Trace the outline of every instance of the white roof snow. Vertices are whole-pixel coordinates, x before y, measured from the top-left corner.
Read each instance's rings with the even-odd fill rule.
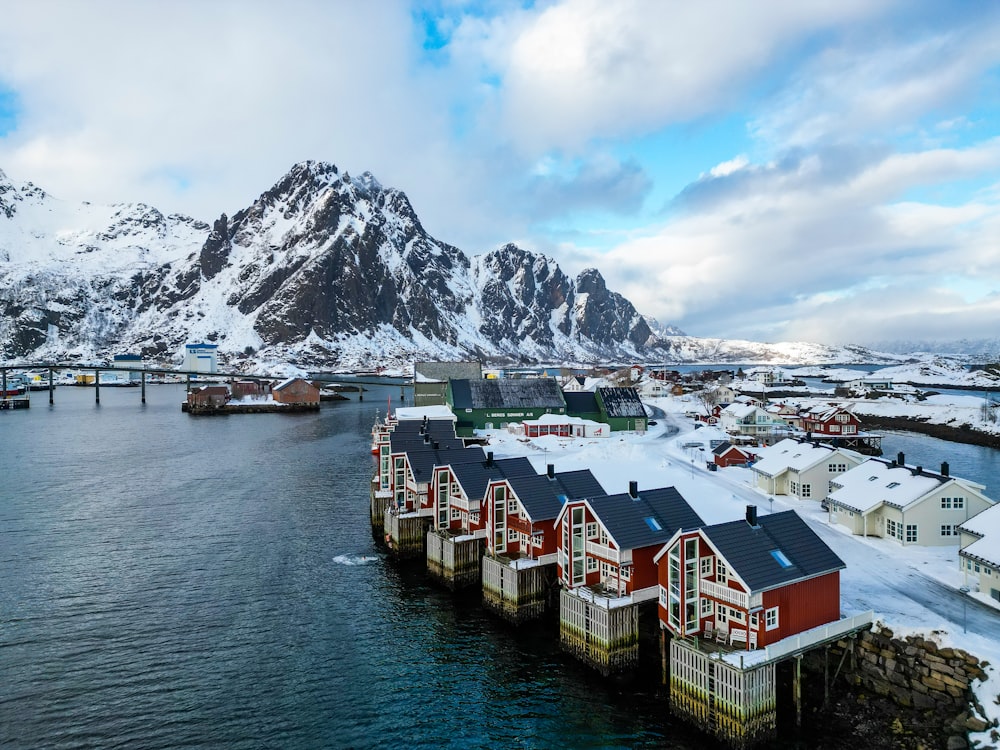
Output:
[[[833,481],[841,487],[830,494],[830,500],[859,512],[866,513],[885,503],[900,507],[905,507],[931,493],[943,483],[937,474],[917,474],[910,467],[887,464],[880,460],[870,459],[842,474]]]
[[[786,438],[773,445],[758,451],[758,459],[752,468],[756,472],[771,477],[776,476],[788,470],[801,471],[808,469],[825,459],[829,458],[836,450],[830,446],[799,441],[791,438]]]
[[[447,405],[431,405],[420,407],[397,407],[395,410],[395,415],[397,419],[402,421],[423,419],[425,416],[429,419],[448,419],[455,421],[456,417]]]

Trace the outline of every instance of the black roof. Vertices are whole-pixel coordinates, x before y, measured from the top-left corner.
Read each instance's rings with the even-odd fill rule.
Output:
[[[757,517],[758,527],[751,527],[746,519],[703,527],[702,531],[725,560],[728,566],[745,582],[753,593],[844,568],[844,563],[793,510]],[[789,565],[782,565],[782,555]],[[779,550],[779,555],[771,554]]]
[[[732,444],[728,441],[723,441],[712,450],[713,454],[720,456],[722,455],[732,447]]]
[[[528,515],[533,522],[552,520],[556,518],[566,500],[602,496],[606,495],[604,489],[588,469],[557,473],[550,479],[547,473],[513,477],[508,477],[508,482]]]
[[[580,392],[564,392],[563,395],[566,405],[567,412],[572,415],[576,415],[588,413],[596,413],[600,411],[596,398],[595,392],[589,391],[582,391]]]
[[[490,464],[487,460],[479,462],[463,462],[452,465],[452,473],[470,500],[482,500],[489,481],[514,476],[533,475],[537,473],[528,459],[523,457],[494,460]]]
[[[485,455],[480,445],[468,448],[437,449],[418,448],[406,451],[408,461],[416,482],[431,482],[434,466],[449,464],[453,466],[467,462],[485,461]]]
[[[637,390],[632,387],[606,387],[598,389],[608,417],[645,417],[646,413]]]
[[[431,447],[435,441],[441,449],[447,448],[464,447],[464,440],[455,437],[454,422],[450,420],[429,420],[426,424],[421,420],[405,420],[398,423],[389,436],[391,452],[400,452],[421,444]]]
[[[566,405],[560,389],[554,378],[533,378],[529,379],[513,379],[451,380],[452,401],[454,409],[476,408],[562,408]]]
[[[653,545],[661,545],[670,539],[679,528],[699,528],[705,522],[673,486],[649,490],[639,491],[637,499],[626,493],[590,499],[590,504],[594,512],[621,550],[635,549]]]

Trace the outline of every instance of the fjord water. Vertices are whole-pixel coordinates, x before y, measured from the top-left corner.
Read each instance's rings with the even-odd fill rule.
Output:
[[[367,489],[372,469],[367,440],[375,411],[399,391],[375,389],[358,401],[325,404],[318,414],[191,417],[181,412],[182,386],[154,386],[142,407],[137,389],[102,388],[100,406],[89,388],[58,388],[51,408],[44,393],[35,393],[30,410],[0,413],[0,747],[260,748],[473,747],[704,747],[705,739],[668,718],[664,699],[600,678],[561,655],[553,638],[516,632],[483,613],[474,598],[456,598],[431,586],[422,574],[398,569],[379,556],[369,533]]]

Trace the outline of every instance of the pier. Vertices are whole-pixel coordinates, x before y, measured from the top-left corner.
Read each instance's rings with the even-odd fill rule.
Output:
[[[555,560],[547,562],[523,558],[513,559],[505,556],[486,554],[482,560],[483,603],[485,608],[513,624],[518,624],[539,619],[549,610],[551,597],[556,587],[557,572]]]
[[[481,585],[481,562],[484,552],[485,540],[473,535],[460,535],[445,529],[427,531],[426,548],[426,558],[428,574],[447,588],[454,591]]]

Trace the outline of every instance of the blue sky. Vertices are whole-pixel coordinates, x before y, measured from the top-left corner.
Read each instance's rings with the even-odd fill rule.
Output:
[[[1000,322],[1000,7],[992,3],[871,0],[741,2],[649,0],[562,0],[547,2],[350,2],[226,0],[148,4],[119,1],[22,3],[0,1],[0,167],[14,182],[32,181],[59,198],[100,202],[141,201],[208,220],[240,210],[302,159],[329,160],[354,173],[370,170],[381,182],[406,191],[429,233],[474,255],[510,241],[552,256],[571,274],[593,265],[643,312],[699,336],[854,343],[995,337]]]

